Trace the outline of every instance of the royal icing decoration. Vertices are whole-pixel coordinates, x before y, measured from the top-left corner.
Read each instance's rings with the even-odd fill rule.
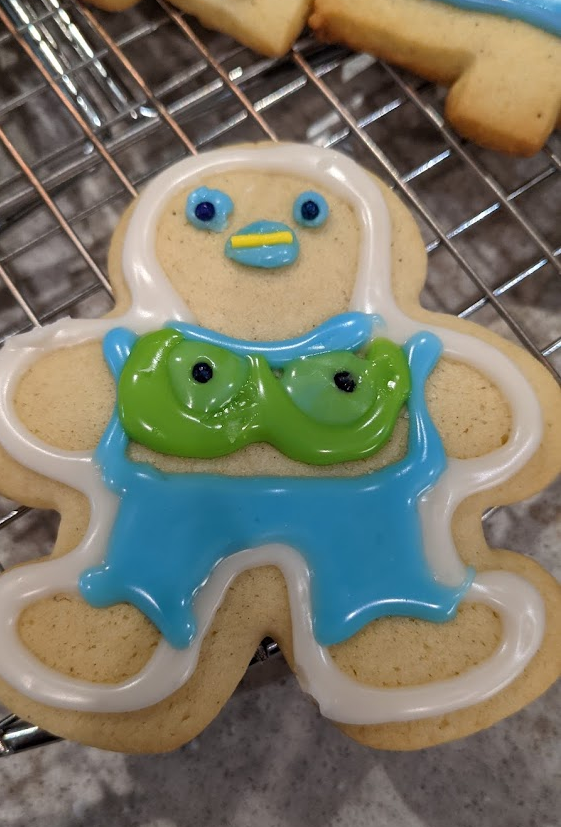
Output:
[[[228,219],[234,208],[231,198],[220,190],[203,187],[196,188],[188,197],[185,212],[187,218],[192,225],[201,230],[208,230],[218,233],[222,232],[228,225]]]
[[[527,23],[557,36],[561,36],[561,0],[445,0],[443,1],[467,11],[496,14]]]
[[[176,329],[164,329],[141,337],[132,347],[130,355],[115,377],[118,382],[118,407],[120,420],[129,438],[159,452],[178,456],[211,458],[226,455],[255,442],[268,442],[288,457],[311,464],[324,465],[365,458],[379,450],[390,438],[399,412],[408,395],[410,384],[407,365],[401,348],[383,339],[376,339],[368,348],[362,360],[350,353],[336,351],[295,359],[287,363],[280,382],[265,355],[238,356],[231,349],[209,342],[191,341]],[[113,347],[121,351],[132,344],[130,330],[109,333],[105,340],[105,354]],[[274,362],[275,356],[284,343],[270,343]],[[251,353],[251,341],[243,345]],[[325,403],[330,403],[329,413],[325,413]],[[109,362],[114,365],[115,358],[110,353]],[[228,340],[222,336],[215,341]]]
[[[93,606],[102,607],[129,601],[151,619],[171,645],[180,648],[189,645],[197,634],[192,598],[221,560],[244,549],[280,541],[300,552],[312,577],[311,610],[315,639],[324,646],[344,641],[373,619],[389,615],[403,615],[438,621],[450,618],[473,579],[470,571],[458,588],[437,583],[425,560],[416,500],[436,483],[447,465],[442,443],[427,411],[424,399],[424,383],[440,352],[440,341],[431,334],[416,334],[405,346],[413,382],[409,405],[410,421],[409,451],[404,459],[390,467],[361,476],[340,479],[234,477],[204,474],[166,474],[126,459],[128,421],[122,412],[111,421],[94,458],[108,487],[119,496],[121,503],[103,563],[85,573],[80,580],[80,592]],[[359,416],[365,442],[373,432],[387,440],[410,385],[404,354],[402,363],[391,353],[396,366],[388,376],[387,349],[382,343],[378,376],[384,403],[373,393],[376,411],[391,409],[390,427],[379,426],[374,417]],[[269,400],[274,412],[274,428],[282,429],[284,438],[277,440],[267,419],[258,440],[265,438],[289,456],[296,438],[308,462],[324,460],[306,445],[306,440],[318,438],[313,429],[290,417],[292,400],[282,403],[282,384],[272,376],[266,380],[259,371],[254,381],[259,388],[275,382],[278,392]],[[216,456],[214,444],[207,446],[198,421],[194,434],[178,425],[177,437],[185,436],[188,456]],[[141,359],[130,386],[138,386],[140,377],[148,377],[147,397],[166,407],[166,391],[159,385],[150,387],[150,371]],[[118,344],[119,359],[114,352],[108,358],[121,390],[123,375],[142,339],[122,366],[118,364],[128,347]],[[320,439],[356,440],[356,433],[328,425],[328,435],[319,427]],[[166,372],[166,363],[159,347],[147,357]],[[209,426],[213,439],[224,430],[229,437],[232,422]],[[239,405],[248,412],[251,425],[255,416],[250,392]],[[162,430],[160,423],[151,423],[138,441],[149,444],[143,437]],[[223,403],[227,412],[239,416],[232,397]],[[157,547],[167,563],[153,556]],[[232,437],[231,451],[241,447]],[[164,517],[161,522],[153,519],[154,512]],[[240,387],[248,380],[240,375]],[[372,534],[364,529],[372,524]]]
[[[410,720],[444,713],[485,700],[518,677],[540,646],[544,629],[544,607],[538,591],[520,576],[496,570],[477,575],[462,564],[452,540],[451,519],[456,506],[467,496],[505,481],[526,464],[541,442],[542,418],[536,395],[519,369],[502,353],[478,338],[437,326],[422,326],[397,308],[390,286],[390,220],[382,193],[371,177],[353,162],[330,150],[283,144],[264,149],[232,148],[185,160],[157,177],[138,200],[126,231],[122,265],[132,298],[132,308],[118,319],[66,320],[8,341],[0,357],[0,443],[20,464],[83,492],[91,502],[91,519],[86,535],[74,551],[56,559],[11,570],[0,576],[0,675],[22,693],[54,707],[119,713],[152,705],[176,691],[195,670],[202,641],[230,583],[244,569],[275,564],[284,574],[289,594],[298,680],[330,719],[357,724]],[[360,224],[361,243],[357,276],[349,313],[330,319],[305,336],[283,342],[246,342],[200,328],[163,273],[155,252],[157,221],[170,198],[184,189],[198,194],[191,204],[197,222],[215,221],[218,205],[200,185],[201,178],[233,170],[294,174],[350,202]],[[338,670],[325,647],[348,638],[377,616],[402,614],[439,621],[452,617],[460,600],[485,603],[500,615],[503,631],[502,642],[490,658],[452,679],[389,690],[361,685]],[[152,658],[139,673],[117,685],[97,684],[68,677],[46,667],[21,644],[16,625],[25,606],[59,592],[79,592],[95,606],[128,600],[150,617],[164,635]],[[39,357],[58,348],[99,339],[118,386],[117,407],[95,454],[53,449],[26,430],[15,413],[14,396],[20,378]],[[500,389],[512,407],[512,428],[507,444],[485,456],[468,460],[448,459],[425,405],[424,384],[440,353],[483,371]],[[129,437],[164,452],[185,456],[218,456],[256,440],[268,441],[288,456],[316,465],[369,456],[388,440],[403,401],[408,400],[409,438],[405,459],[376,472],[347,478],[259,477],[235,478],[210,474],[165,474],[126,458]],[[298,255],[297,231],[287,225],[264,221],[235,232],[226,242],[225,254],[251,266],[280,266],[266,261],[272,249],[291,248]],[[316,220],[322,213],[306,206],[318,194],[307,191],[299,208],[302,219]],[[165,546],[166,567],[154,563],[152,552]],[[208,516],[209,506],[224,514],[227,525]]]
[[[325,222],[329,214],[329,207],[325,198],[319,193],[312,191],[305,191],[298,196],[294,203],[293,210],[293,218],[300,226],[313,228],[322,226]]]
[[[300,247],[297,236],[289,226],[281,222],[261,220],[249,224],[232,235],[227,241],[225,247],[225,254],[234,261],[247,266],[269,269],[277,268],[294,263],[300,254]]]

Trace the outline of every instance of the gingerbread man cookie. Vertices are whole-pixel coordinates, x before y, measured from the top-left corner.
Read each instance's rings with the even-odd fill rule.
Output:
[[[124,215],[113,240],[108,266],[116,297],[115,310],[102,320],[65,320],[9,340],[0,354],[0,482],[3,494],[31,505],[58,509],[62,521],[52,555],[0,574],[0,698],[10,709],[58,734],[97,746],[131,752],[172,749],[194,737],[214,718],[235,688],[258,642],[267,634],[277,640],[303,688],[326,716],[363,744],[408,750],[460,737],[501,719],[540,694],[560,673],[561,586],[526,556],[487,548],[481,529],[481,510],[527,496],[550,482],[560,468],[559,388],[546,370],[520,349],[471,323],[425,311],[418,302],[427,263],[416,224],[394,194],[347,157],[311,146],[269,144],[222,149],[180,162],[156,177]]]

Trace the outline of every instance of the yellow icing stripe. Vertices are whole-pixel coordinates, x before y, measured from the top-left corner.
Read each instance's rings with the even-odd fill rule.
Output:
[[[243,234],[231,236],[231,246],[234,248],[252,248],[269,245],[291,244],[293,241],[293,236],[291,232],[287,231],[277,231],[279,232],[267,233]]]

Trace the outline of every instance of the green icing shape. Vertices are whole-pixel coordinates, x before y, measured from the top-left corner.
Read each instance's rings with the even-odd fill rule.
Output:
[[[376,389],[372,379],[372,364],[356,356],[352,353],[341,352],[324,354],[304,359],[297,359],[287,365],[281,378],[281,382],[297,406],[310,417],[319,422],[331,424],[350,424],[367,413],[371,406]],[[339,373],[347,373],[355,384],[352,392],[344,392],[334,383],[334,376]]]
[[[204,344],[185,340],[174,347],[169,357],[169,369],[170,379],[177,399],[182,406],[196,413],[203,414],[215,413],[227,405],[242,388],[249,376],[249,362],[237,356],[229,351],[211,344]],[[204,363],[210,366],[213,372],[212,379],[203,384],[193,377],[193,365]]]
[[[325,465],[365,458],[379,450],[390,438],[398,415],[410,392],[410,375],[405,355],[400,347],[386,339],[376,338],[367,349],[364,358],[345,352],[322,354],[294,360],[277,376],[262,356],[239,356],[226,349],[214,345],[190,341],[174,330],[165,329],[139,337],[122,372],[118,387],[118,409],[123,428],[130,438],[158,452],[181,457],[210,458],[227,455],[253,442],[267,442],[290,458],[310,464]],[[356,383],[353,392],[342,391],[334,384],[334,374],[347,371]],[[202,361],[212,368],[212,377],[206,383],[196,382],[192,368]]]

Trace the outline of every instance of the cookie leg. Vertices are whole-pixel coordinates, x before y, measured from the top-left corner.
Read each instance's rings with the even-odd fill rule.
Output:
[[[79,580],[79,591],[84,598],[93,608],[105,608],[121,603],[129,603],[137,607],[147,618],[151,620],[169,642],[180,650],[190,645],[196,633],[196,621],[190,602],[185,601],[183,591],[179,584],[176,593],[169,589],[161,590],[153,589],[150,594],[137,584],[124,581],[120,573],[109,567],[103,565],[86,570]]]
[[[294,630],[294,658],[297,665],[296,673],[303,687],[319,704],[322,714],[339,723],[364,725],[416,720],[443,714],[477,704],[498,693],[523,671],[538,650],[543,637],[545,622],[544,605],[539,592],[526,580],[510,572],[492,571],[477,576],[465,601],[485,604],[500,616],[503,629],[501,643],[489,658],[452,678],[417,685],[388,689],[360,683],[338,669],[328,650],[315,644],[308,617],[295,611],[295,601],[291,595]]]
[[[32,700],[55,707],[70,708],[80,711],[126,712],[151,706],[172,694],[187,682],[196,669],[202,638],[197,639],[193,645],[179,654],[163,640],[150,652],[150,656],[142,668],[116,683],[99,683],[94,680],[79,679],[47,666],[23,644],[19,636],[17,623],[8,624],[13,611],[14,598],[28,585],[25,579],[12,578],[8,585],[15,581],[10,593],[4,593],[0,606],[0,619],[3,623],[0,647],[8,662],[3,676],[11,686]],[[162,675],[166,676],[166,690],[162,693]],[[43,563],[29,569],[47,565]]]

